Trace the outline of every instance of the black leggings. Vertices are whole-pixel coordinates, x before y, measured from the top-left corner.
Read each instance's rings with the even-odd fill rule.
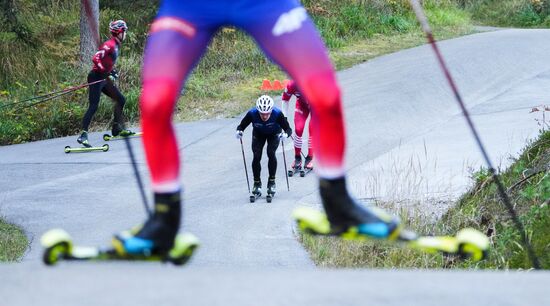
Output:
[[[277,164],[276,154],[275,153],[279,145],[278,134],[267,135],[257,132],[253,132],[252,141],[252,149],[254,157],[252,163],[253,176],[255,181],[260,181],[261,166],[260,161],[261,161],[263,148],[266,142],[268,143],[267,148],[268,164],[268,168],[269,176],[273,178],[276,174]]]
[[[87,131],[91,121],[98,108],[101,92],[108,96],[115,101],[114,112],[114,122],[122,124],[123,120],[122,115],[124,106],[126,101],[125,98],[113,83],[113,82],[107,79],[107,80],[89,86],[89,106],[87,111],[84,116],[82,123],[82,129]],[[88,75],[88,83],[107,78],[103,75],[92,71]]]

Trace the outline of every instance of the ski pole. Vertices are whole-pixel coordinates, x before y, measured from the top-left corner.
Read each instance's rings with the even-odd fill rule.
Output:
[[[284,143],[283,139],[281,139],[282,149],[284,165],[285,171],[285,175],[287,186],[287,190],[290,191],[289,188],[289,184],[288,177],[287,173],[288,173],[286,162],[286,156],[284,147]]]
[[[516,227],[520,234],[522,241],[526,248],[534,269],[540,269],[539,261],[526,235],[525,230],[514,209],[509,198],[506,193],[503,185],[498,176],[488,155],[466,107],[456,85],[439,49],[436,42],[424,11],[418,0],[409,0],[419,22],[435,54],[441,68],[452,90],[465,118],[473,136],[484,158],[494,181],[497,186],[498,192],[510,215]]]
[[[143,185],[137,166],[136,160],[128,137],[124,137],[127,149],[129,153],[130,158],[134,173],[142,199],[146,213],[149,217],[153,216],[151,210],[150,212],[149,206],[147,202],[147,197],[146,197]]]
[[[250,187],[248,174],[247,170],[247,166],[245,158],[244,148],[242,140],[242,138],[238,139],[240,140],[241,147],[243,159],[244,166],[246,178],[247,182],[248,192],[251,193]]]
[[[27,107],[35,105],[40,103],[45,102],[59,96],[87,87],[100,82],[104,81],[104,79],[100,80],[98,80],[93,82],[87,83],[57,91],[33,97],[19,101],[6,104],[2,105],[0,105],[0,108],[4,108],[30,101],[45,98],[45,99],[38,102],[36,102],[26,106]]]

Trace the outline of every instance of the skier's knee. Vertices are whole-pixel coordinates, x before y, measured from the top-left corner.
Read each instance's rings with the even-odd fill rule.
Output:
[[[277,158],[276,160],[276,156],[275,152],[271,152],[267,154],[270,161],[275,161],[276,163]]]
[[[140,99],[140,103],[142,118],[145,121],[153,120],[162,122],[166,121],[170,121],[173,111],[173,107],[177,98],[177,88],[175,82],[163,80],[155,80],[144,83],[143,90]]]

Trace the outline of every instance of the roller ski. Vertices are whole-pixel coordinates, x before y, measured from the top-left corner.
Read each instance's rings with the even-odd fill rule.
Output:
[[[43,235],[41,242],[45,249],[43,260],[46,264],[51,265],[61,260],[129,260],[170,262],[176,265],[182,265],[190,259],[199,244],[198,239],[191,234],[177,234],[180,224],[181,213],[180,192],[172,193],[155,193],[155,204],[154,211],[145,224],[130,231],[125,231],[114,236],[112,240],[112,247],[107,249],[76,247],[67,233],[58,229],[50,231]]]
[[[103,135],[103,140],[106,141],[121,139],[132,137],[142,136],[141,132],[137,133],[127,129],[123,127],[123,124],[117,122],[113,122],[111,133],[112,131],[112,135],[106,134]]]
[[[52,229],[44,234],[41,238],[41,243],[44,248],[43,259],[44,264],[51,266],[56,264],[61,261],[109,261],[113,260],[134,261],[150,261],[169,262],[175,265],[183,265],[190,259],[193,254],[195,249],[199,246],[199,241],[195,236],[189,233],[179,234],[175,237],[174,246],[165,254],[121,254],[114,248],[106,248],[88,247],[75,245],[72,239],[68,233],[61,229]]]
[[[79,137],[77,138],[77,142],[82,145],[82,147],[76,148],[70,147],[72,146],[67,146],[64,148],[64,152],[67,153],[75,152],[80,153],[98,151],[106,152],[109,150],[109,146],[106,144],[100,147],[95,147],[90,144],[88,139],[88,135],[87,131],[83,131]]]
[[[108,141],[122,139],[126,138],[137,137],[142,136],[142,132],[135,132],[128,130],[124,130],[119,134],[115,136],[113,136],[109,134],[105,134],[103,135],[103,139],[104,141]]]
[[[297,173],[301,173],[302,169],[302,160],[300,155],[296,156],[295,155],[295,159],[290,168],[292,168],[287,172],[288,177],[292,177]]]
[[[309,156],[307,156],[304,162],[304,166],[300,171],[300,177],[305,177],[306,174],[310,173],[313,169],[313,157]]]
[[[276,192],[276,187],[275,178],[269,178],[267,186],[267,192],[266,199],[267,203],[271,203],[274,196]]]
[[[446,255],[456,255],[462,258],[469,258],[475,261],[479,261],[486,258],[489,244],[489,240],[483,233],[471,228],[461,229],[455,236],[419,236],[415,233],[407,230],[401,229],[394,235],[388,237],[387,240],[400,242],[411,248],[419,250],[428,253],[442,253]],[[299,207],[293,211],[293,216],[302,232],[317,235],[328,235],[337,236],[351,240],[358,240],[379,239],[382,237],[372,236],[361,232],[361,228],[364,224],[356,226],[350,226],[347,230],[342,232],[333,230],[325,213],[311,208],[303,207]]]
[[[261,181],[254,181],[253,189],[252,190],[252,194],[251,194],[249,199],[251,203],[254,203],[260,196],[261,198]]]
[[[110,149],[108,144],[104,144],[103,146],[99,147],[88,146],[80,147],[74,147],[67,146],[64,148],[64,152],[68,154],[73,152],[76,153],[81,153],[92,152],[97,151],[106,152]]]
[[[343,178],[334,180],[321,179],[320,184],[321,199],[326,213],[311,208],[299,207],[293,213],[293,217],[296,221],[300,231],[311,234],[336,236],[351,240],[361,240],[376,239],[400,242],[409,247],[430,253],[440,252],[446,254],[458,255],[464,257],[468,257],[476,261],[481,260],[486,256],[489,244],[488,238],[478,231],[471,229],[464,229],[455,236],[429,237],[419,237],[413,232],[404,229],[398,219],[375,207],[363,207],[359,205],[349,196],[345,184],[345,180]]]
[[[458,232],[456,236],[424,236],[420,237],[415,233],[404,229],[398,219],[375,207],[361,207],[351,198],[347,192],[344,179],[335,180],[321,180],[320,184],[321,196],[326,213],[311,208],[301,207],[294,210],[293,215],[299,230],[305,233],[328,236],[336,236],[351,240],[363,240],[376,239],[400,242],[409,247],[428,253],[440,252],[446,254],[456,255],[478,261],[486,257],[489,244],[488,238],[477,230],[471,229],[465,229]]]

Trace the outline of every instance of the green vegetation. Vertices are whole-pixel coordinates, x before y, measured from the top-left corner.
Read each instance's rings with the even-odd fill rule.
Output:
[[[79,2],[65,0],[49,1],[9,0],[15,4],[17,21],[27,30],[15,32],[0,16],[0,53],[2,60],[0,67],[0,106],[34,96],[84,83],[90,65],[81,68],[78,63],[79,37]],[[233,116],[247,109],[256,96],[260,94],[259,87],[262,79],[283,79],[288,77],[267,59],[246,34],[231,28],[226,28],[219,32],[212,42],[205,57],[190,78],[185,89],[186,94],[179,99],[176,116],[177,121]],[[317,24],[338,69],[346,68],[379,55],[422,44],[424,39],[405,1],[357,0],[340,1],[334,0],[302,1]],[[87,91],[85,89],[27,108],[6,107],[0,109],[0,145],[75,134],[79,131],[82,116],[87,107]],[[121,18],[126,20],[130,27],[129,35],[122,47],[118,66],[121,73],[119,84],[127,98],[126,117],[132,123],[137,123],[138,113],[137,101],[140,89],[139,73],[148,24],[152,21],[159,1],[119,1],[100,2],[100,26],[102,37],[106,38],[106,30],[109,20]],[[447,38],[472,33],[468,14],[460,10],[449,0],[424,0],[438,37]],[[112,105],[104,96],[93,122],[93,129],[107,129],[111,119]]]
[[[11,224],[4,222],[0,217],[0,262],[5,261],[15,261],[19,259],[25,251],[27,247],[28,243],[27,237],[24,234],[21,229]]]
[[[472,15],[473,19],[487,25],[510,27],[548,27],[550,24],[550,0],[463,0],[459,0],[458,3]]]
[[[455,258],[446,258],[441,255],[427,255],[416,251],[398,247],[389,243],[344,241],[334,238],[323,238],[301,235],[301,240],[309,251],[313,259],[318,265],[333,267],[371,267],[448,268],[454,267],[473,268],[528,269],[531,265],[519,235],[504,205],[500,200],[488,170],[480,170],[474,174],[475,186],[458,201],[457,205],[449,210],[439,221],[430,221],[420,213],[415,214],[402,210],[395,209],[396,205],[389,203],[377,203],[394,213],[399,214],[409,227],[423,234],[443,235],[456,232],[463,227],[473,227],[489,235],[492,240],[489,259],[479,263],[457,261]],[[550,179],[550,132],[546,131],[542,133],[538,140],[527,146],[523,153],[500,177],[526,230],[528,238],[541,262],[543,268],[550,269]]]

